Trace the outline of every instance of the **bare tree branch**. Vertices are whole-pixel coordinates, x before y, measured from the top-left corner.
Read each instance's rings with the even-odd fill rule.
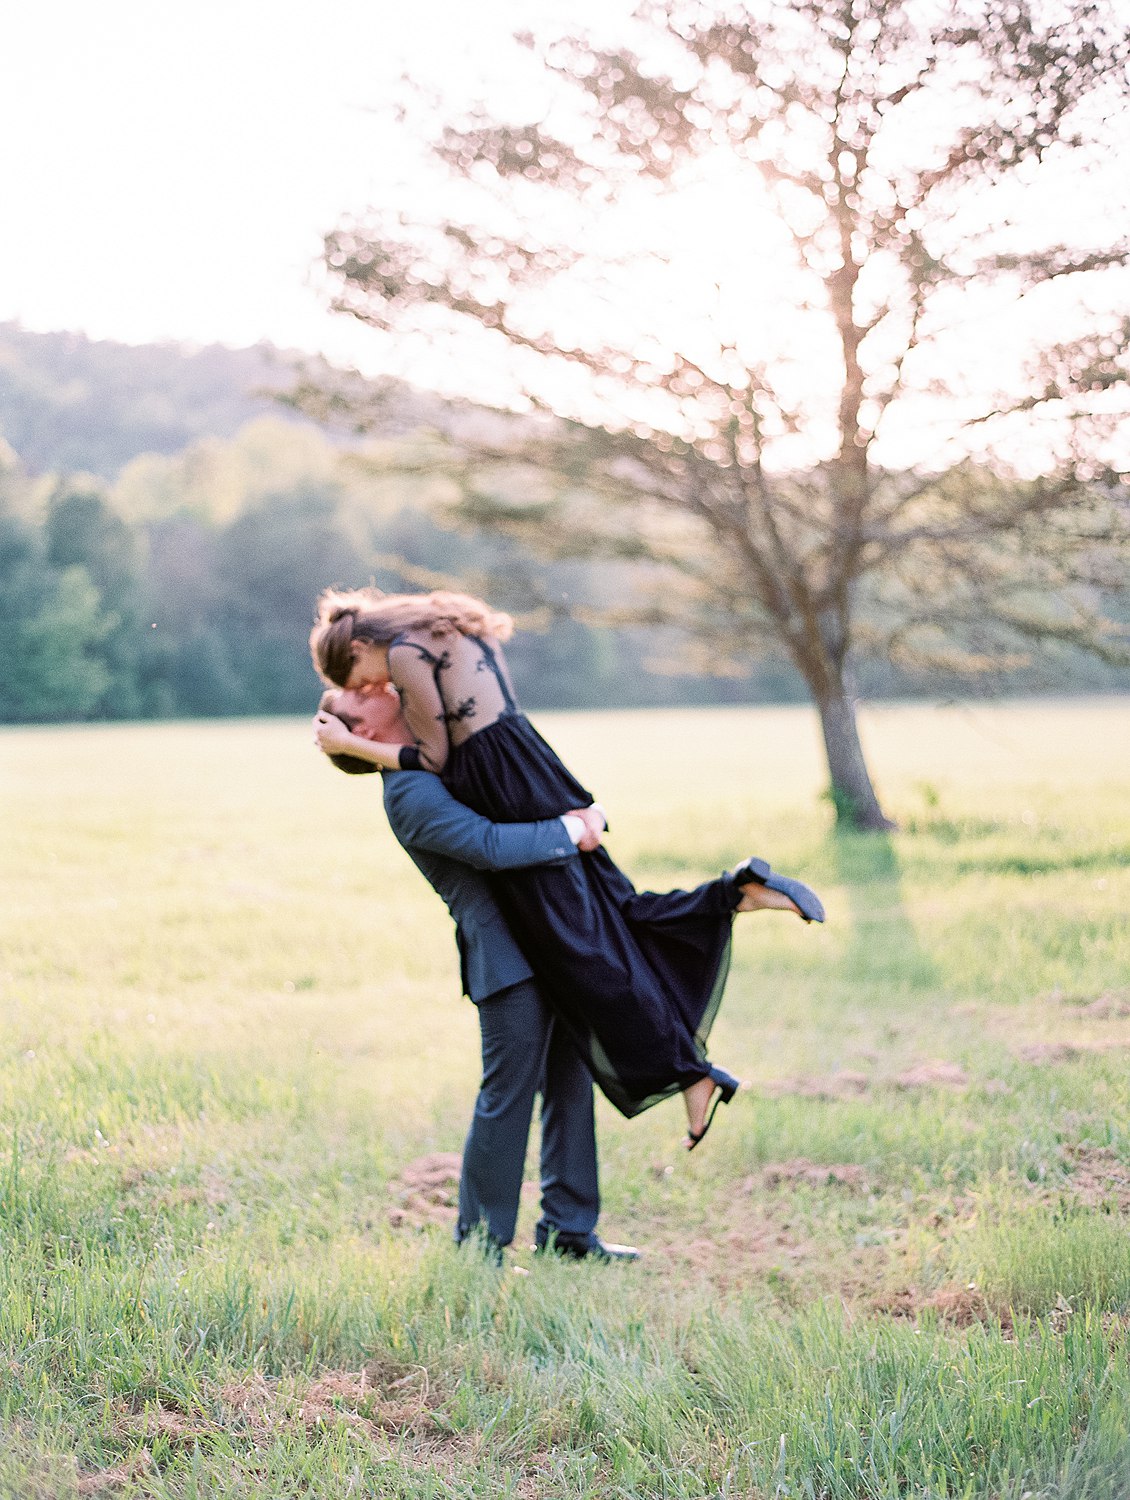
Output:
[[[539,415],[528,430],[454,444],[431,460],[462,487],[462,519],[538,543],[547,554],[639,559],[658,594],[623,606],[637,618],[682,622],[729,658],[772,639],[804,676],[821,715],[836,804],[858,826],[885,826],[854,728],[850,671],[859,644],[885,640],[895,659],[964,660],[979,671],[1026,656],[1041,640],[1121,660],[1121,637],[1103,602],[1130,544],[1130,513],[1118,447],[1119,394],[1130,386],[1130,320],[1095,314],[1082,336],[1040,349],[1012,386],[958,412],[952,394],[971,370],[947,378],[932,355],[969,290],[1001,285],[1014,302],[1041,288],[1082,280],[1094,292],[1130,267],[1130,239],[1003,246],[997,229],[962,232],[962,205],[976,201],[980,223],[997,187],[1049,170],[1091,145],[1098,119],[1127,118],[1130,36],[1114,0],[1064,8],[1049,0],[949,0],[935,11],[912,0],[760,0],[750,14],[711,0],[643,0],[621,46],[580,37],[522,37],[548,80],[545,117],[520,123],[484,106],[461,121],[433,120],[433,160],[478,193],[479,213],[423,224],[382,212],[326,238],[338,309],[408,341],[480,350],[484,336],[515,357],[516,398]],[[696,172],[771,204],[791,244],[804,313],[836,351],[797,396],[794,350],[748,349],[751,335],[705,320],[701,338],[687,339],[657,295],[633,335],[610,314],[650,284],[664,258],[642,243],[636,257],[601,258],[599,223],[624,194],[674,202]],[[897,411],[931,398],[946,413],[949,460],[895,473],[881,458]],[[517,503],[490,467],[536,466],[537,493]],[[585,334],[566,334],[557,310],[587,298]],[[1042,478],[1031,478],[1034,443],[1043,444]],[[549,198],[571,212],[542,217]],[[795,440],[806,439],[810,457],[797,463]]]

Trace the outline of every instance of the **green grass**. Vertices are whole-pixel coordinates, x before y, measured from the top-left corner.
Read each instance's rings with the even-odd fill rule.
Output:
[[[637,1267],[543,1264],[527,1252],[537,1208],[533,1159],[514,1254],[502,1272],[451,1244],[443,1206],[394,1222],[414,1158],[459,1150],[477,1080],[477,1026],[459,990],[449,919],[384,827],[376,787],[326,768],[300,721],[0,731],[6,809],[0,871],[0,1496],[521,1496],[524,1500],[746,1497],[1111,1500],[1130,1493],[1130,795],[1127,701],[873,710],[863,725],[877,778],[902,831],[889,838],[833,837],[812,715],[791,709],[541,716],[538,723],[612,812],[611,849],[642,887],[694,882],[754,851],[817,885],[830,910],[823,930],[775,915],[743,918],[712,1055],[750,1082],[696,1154],[683,1154],[677,1101],[629,1123],[600,1106],[605,1231],[649,1252]]]

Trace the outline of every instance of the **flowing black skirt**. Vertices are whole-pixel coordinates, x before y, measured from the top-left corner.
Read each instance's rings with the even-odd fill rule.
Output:
[[[720,878],[690,891],[639,894],[603,849],[558,865],[495,873],[491,878],[496,898],[545,995],[570,1032],[604,1094],[629,1118],[708,1074],[705,1043],[718,1008],[729,965],[732,916],[740,894],[731,882]],[[524,716],[510,713],[452,749],[443,779],[457,799],[496,822],[536,821],[589,805],[593,800]]]

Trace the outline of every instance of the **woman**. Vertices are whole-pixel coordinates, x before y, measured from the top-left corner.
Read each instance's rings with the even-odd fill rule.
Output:
[[[681,901],[638,894],[602,848],[568,865],[496,875],[495,894],[544,991],[569,1028],[600,1086],[612,1103],[630,1117],[680,1090],[688,1113],[688,1150],[702,1141],[719,1103],[730,1101],[739,1081],[706,1061],[705,1042],[716,1013],[728,967],[731,921],[747,885],[758,883],[807,920],[823,920],[823,909],[809,888],[773,875],[763,861],[749,861],[731,875],[684,894]],[[407,747],[361,738],[328,713],[318,715],[318,742],[326,753],[351,755],[386,769],[422,769],[441,774],[456,798],[500,823],[556,817],[567,809],[592,808],[593,800],[518,709],[501,647],[513,629],[510,618],[465,594],[387,595],[371,590],[323,593],[311,639],[313,661],[324,681],[353,691],[397,689],[415,744]]]

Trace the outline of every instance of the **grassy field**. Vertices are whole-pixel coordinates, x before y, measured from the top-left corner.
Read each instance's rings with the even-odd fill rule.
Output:
[[[733,972],[711,1054],[751,1083],[688,1158],[677,1100],[629,1123],[600,1106],[605,1235],[646,1248],[637,1267],[539,1262],[527,1250],[538,1202],[531,1169],[515,1253],[502,1272],[450,1243],[450,1155],[460,1147],[477,1081],[477,1026],[459,988],[449,919],[384,827],[376,785],[330,771],[299,721],[0,731],[0,1017],[0,1496],[525,1497],[529,1500],[742,1497],[1114,1497],[1130,1495],[1130,702],[873,709],[864,729],[885,803],[903,826],[892,838],[833,838],[813,718],[795,709],[539,716],[539,724],[611,810],[611,850],[642,888],[694,882],[754,851],[815,884],[830,908],[825,929],[770,915],[739,919]]]

